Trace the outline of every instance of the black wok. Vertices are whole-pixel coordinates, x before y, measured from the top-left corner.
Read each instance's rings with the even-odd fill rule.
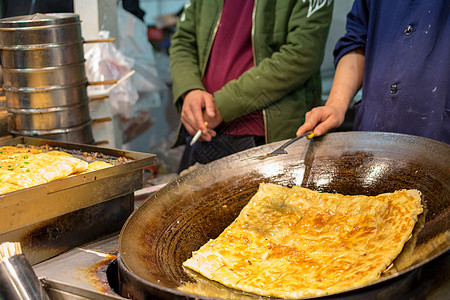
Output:
[[[135,299],[154,298],[204,299],[217,298],[250,299],[258,296],[237,292],[184,270],[181,264],[196,250],[210,239],[216,237],[234,220],[262,182],[271,182],[287,186],[298,185],[325,192],[374,195],[399,189],[419,189],[423,194],[424,213],[419,219],[412,236],[394,265],[394,269],[372,284],[344,293],[325,297],[344,299],[385,299],[404,296],[426,276],[434,278],[448,274],[449,259],[450,243],[450,145],[427,139],[401,134],[366,132],[346,132],[330,134],[311,140],[301,140],[287,148],[288,154],[271,157],[261,160],[248,158],[268,153],[282,144],[275,143],[244,151],[209,164],[178,178],[150,197],[132,214],[122,229],[119,240],[119,255],[118,262],[120,295]],[[432,275],[441,269],[441,275]]]

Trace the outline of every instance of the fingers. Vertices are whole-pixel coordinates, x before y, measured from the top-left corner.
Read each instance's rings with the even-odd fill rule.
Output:
[[[215,137],[217,133],[214,129],[219,125],[222,123],[223,119],[221,116],[220,112],[214,104],[215,108],[214,117],[209,116],[205,110],[203,117],[205,120],[209,120],[207,122],[206,132],[202,129],[203,134],[200,140],[203,141],[209,141],[214,137]]]
[[[211,102],[214,102],[212,95],[206,92],[199,90],[195,90],[188,93],[185,97],[183,103],[181,114],[181,120],[187,131],[193,136],[198,130],[207,131],[203,114],[208,102],[208,106],[211,106]]]
[[[193,136],[200,130],[202,134],[199,139],[201,141],[210,141],[212,137],[216,136],[216,132],[213,130],[222,120],[214,101],[213,95],[207,92],[199,90],[195,90],[188,93],[184,98],[181,116],[181,120],[187,131]]]
[[[202,120],[206,120],[198,126],[202,132],[201,141],[211,141],[212,137],[216,136],[216,132],[212,129],[218,125],[217,123],[216,116],[219,115],[215,112],[218,110],[213,97],[210,93],[204,97],[205,108],[203,111]]]
[[[315,136],[319,136],[324,133],[320,130],[317,130],[316,127],[318,123],[322,121],[325,117],[323,116],[323,112],[313,109],[305,114],[305,121],[303,125],[298,128],[296,135],[298,136],[303,134],[308,131],[313,131]]]
[[[216,136],[216,131],[215,131],[212,129],[208,128],[206,131],[202,131],[202,134],[199,140],[202,141],[211,141],[212,138]]]
[[[308,131],[313,131],[315,136],[320,136],[324,134],[330,130],[337,127],[341,125],[343,121],[343,117],[339,115],[337,110],[330,106],[320,106],[322,107],[317,107],[306,113],[305,118],[305,123],[298,128],[296,135],[298,136]]]
[[[320,136],[326,133],[331,129],[334,128],[334,123],[329,119],[327,119],[321,123],[318,124],[314,129],[314,135],[316,136]]]
[[[205,111],[207,116],[211,118],[213,118],[217,115],[216,114],[217,107],[215,103],[212,94],[211,97],[205,97]]]

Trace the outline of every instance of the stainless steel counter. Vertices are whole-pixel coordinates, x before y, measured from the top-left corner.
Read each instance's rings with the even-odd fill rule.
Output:
[[[34,271],[45,287],[51,299],[125,299],[114,292],[108,283],[106,269],[115,258],[118,251],[118,241],[119,233],[117,233],[81,247],[78,247],[57,256],[53,258],[33,266]]]
[[[120,231],[87,244],[70,250],[57,256],[40,263],[34,265],[33,269],[47,291],[52,300],[57,299],[71,300],[92,299],[100,300],[115,299],[126,299],[115,293],[108,283],[107,274],[107,269],[115,259],[118,252],[119,244],[118,240]],[[145,195],[158,189],[163,186],[151,187],[136,191],[134,203],[135,209],[146,199]]]

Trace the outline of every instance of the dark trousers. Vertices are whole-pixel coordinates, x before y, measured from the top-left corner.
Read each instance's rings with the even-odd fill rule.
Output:
[[[219,134],[209,142],[202,142],[198,141],[191,146],[189,144],[193,137],[189,135],[186,138],[186,147],[181,159],[178,172],[188,168],[196,163],[205,164],[235,153],[257,146],[263,145],[265,142],[265,137],[261,136],[247,135],[223,135]]]

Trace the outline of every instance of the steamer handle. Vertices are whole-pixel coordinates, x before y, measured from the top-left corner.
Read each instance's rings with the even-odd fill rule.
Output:
[[[117,82],[117,80],[108,80],[104,81],[100,81],[88,82],[88,85],[107,85],[116,84]]]
[[[88,85],[109,85],[118,84],[127,79],[135,73],[135,71],[133,70],[131,71],[121,78],[117,80],[112,80],[98,81],[88,82]]]
[[[96,43],[109,42],[113,42],[117,39],[113,38],[109,38],[105,39],[101,39],[89,40],[83,42],[87,44],[90,43]]]

